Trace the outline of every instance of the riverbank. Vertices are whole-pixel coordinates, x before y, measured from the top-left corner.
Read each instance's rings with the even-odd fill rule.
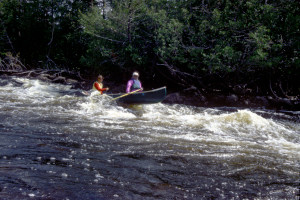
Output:
[[[283,110],[300,111],[300,102],[298,98],[293,99],[283,98],[278,98],[267,95],[258,96],[252,95],[242,95],[234,93],[229,94],[221,91],[214,91],[204,95],[200,93],[198,88],[193,87],[179,91],[169,91],[166,99],[162,102],[170,104],[179,104],[203,107],[224,107],[226,106],[231,107],[254,108],[262,108],[276,110]],[[18,71],[14,70],[0,71],[0,75],[14,76],[30,78],[33,78],[48,82],[72,85],[72,88],[79,88],[85,90],[89,90],[94,80],[93,78],[88,75],[81,75],[81,73],[64,70],[54,70],[37,69],[33,70],[26,70]],[[110,88],[110,92],[114,93],[123,92],[126,84],[120,85],[109,80],[105,80],[105,84]]]
[[[212,93],[208,95],[204,96],[205,95],[199,95],[196,93],[193,95],[185,91],[175,92],[168,95],[167,96],[164,102],[167,103],[174,104],[172,103],[180,104],[196,106],[207,107],[221,107],[225,106],[232,107],[255,108],[262,108],[276,110],[285,110],[300,111],[300,104],[299,100],[292,100],[285,98],[275,98],[271,96],[253,96],[249,95],[227,94],[222,94],[222,92]]]

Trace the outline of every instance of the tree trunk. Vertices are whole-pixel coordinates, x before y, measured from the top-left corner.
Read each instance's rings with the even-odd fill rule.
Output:
[[[103,19],[106,19],[106,14],[105,16],[106,12],[105,14],[106,6],[106,0],[102,0],[102,11]]]
[[[132,21],[132,10],[131,3],[132,5],[132,0],[130,0],[129,3],[128,7],[129,11],[129,16],[127,26],[127,38],[129,43],[131,43],[131,27],[132,23],[131,25]]]

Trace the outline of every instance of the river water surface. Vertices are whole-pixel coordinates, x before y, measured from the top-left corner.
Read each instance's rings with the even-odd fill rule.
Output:
[[[67,85],[53,84],[31,79],[0,76],[0,199],[297,199],[299,194],[300,131],[299,112],[286,113],[260,109],[255,110],[231,108],[201,108],[179,105],[156,104],[132,109],[120,106],[104,95],[82,96],[80,91]]]

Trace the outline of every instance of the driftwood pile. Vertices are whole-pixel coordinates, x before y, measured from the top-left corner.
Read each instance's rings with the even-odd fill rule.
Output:
[[[80,72],[76,72],[68,70],[57,69],[53,70],[47,69],[27,69],[17,57],[13,57],[11,54],[7,54],[4,58],[0,59],[0,75],[3,74],[21,77],[32,78],[38,79],[44,81],[54,83],[58,83],[71,85],[75,88],[80,88],[84,89],[86,88],[89,81],[88,81],[81,77]]]
[[[249,95],[237,92],[225,94],[213,92],[206,92],[201,91],[196,87],[192,86],[187,89],[169,94],[164,102],[173,104],[173,103],[197,106],[213,107],[217,106],[250,107],[260,107],[272,109],[300,110],[300,102],[298,98],[293,99],[289,98],[282,98],[271,96],[265,96]],[[6,55],[4,59],[0,59],[0,75],[6,74],[6,75],[38,79],[43,81],[70,85],[74,88],[78,88],[86,90],[89,90],[94,79],[91,77],[87,79],[82,78],[80,72],[58,69],[55,70],[51,69],[35,69],[31,70],[26,68],[19,60],[19,59],[10,55]],[[119,92],[123,90],[125,86],[115,85],[111,83],[110,85],[112,89],[111,92]]]
[[[21,71],[26,70],[26,68],[19,59],[18,57],[13,57],[11,53],[7,53],[5,57],[3,58],[0,57],[0,71]]]

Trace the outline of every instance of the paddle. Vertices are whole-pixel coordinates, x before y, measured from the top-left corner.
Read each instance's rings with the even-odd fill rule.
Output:
[[[142,90],[142,88],[139,89],[129,93],[127,93],[118,97],[111,99],[113,100],[111,101],[116,100],[118,99],[132,94]]]

